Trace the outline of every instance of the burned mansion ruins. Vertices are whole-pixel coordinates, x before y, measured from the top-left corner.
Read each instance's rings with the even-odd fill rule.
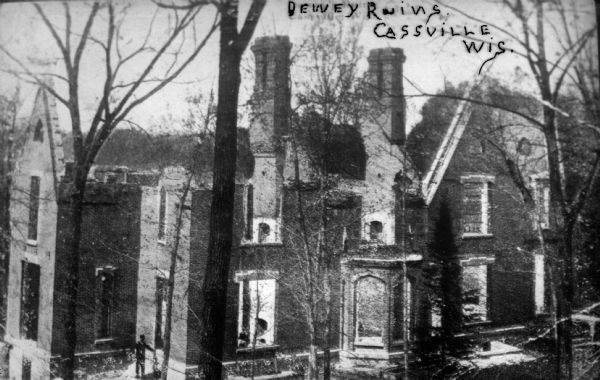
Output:
[[[430,337],[441,324],[440,312],[432,305],[423,272],[429,261],[429,245],[442,202],[449,206],[461,270],[463,333],[488,342],[497,331],[518,331],[525,323],[544,316],[547,304],[544,256],[537,250],[536,229],[547,224],[548,187],[544,160],[532,160],[523,169],[539,209],[535,221],[525,210],[501,155],[475,133],[473,126],[482,121],[473,105],[460,101],[436,138],[424,140],[418,127],[406,135],[406,108],[403,93],[403,63],[411,54],[398,48],[374,49],[368,54],[369,109],[357,125],[331,125],[314,115],[308,130],[328,129],[328,139],[315,144],[310,133],[294,134],[296,119],[292,114],[290,80],[290,42],[287,36],[257,37],[252,47],[256,67],[250,124],[239,128],[233,247],[229,279],[225,339],[225,364],[231,373],[248,374],[243,362],[261,358],[260,373],[284,373],[290,357],[305,358],[310,344],[307,297],[312,250],[325,251],[327,266],[330,321],[328,335],[317,339],[318,346],[328,338],[339,370],[355,366],[383,368],[401,363],[408,348],[410,356],[420,340]],[[169,379],[191,378],[196,371],[199,354],[199,317],[204,304],[200,291],[206,263],[211,201],[213,139],[208,135],[189,137],[160,136],[153,140],[131,130],[117,130],[104,146],[88,180],[83,215],[77,317],[77,356],[81,367],[131,351],[140,333],[159,351],[164,347],[168,283],[173,281]],[[64,299],[66,236],[68,224],[71,148],[52,96],[40,88],[22,123],[28,137],[19,151],[13,178],[11,197],[12,236],[8,267],[5,342],[9,344],[9,373],[11,379],[52,379],[65,344]],[[540,136],[523,121],[508,115],[496,114],[514,127],[506,137],[508,149],[523,162],[543,155]],[[174,248],[177,258],[174,273],[168,269]]]

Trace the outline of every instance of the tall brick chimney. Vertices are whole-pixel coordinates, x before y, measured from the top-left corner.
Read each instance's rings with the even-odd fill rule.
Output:
[[[250,130],[250,141],[254,152],[271,152],[279,150],[282,136],[286,135],[288,131],[288,123],[290,108],[290,90],[289,81],[291,44],[288,36],[266,36],[257,38],[251,48],[255,58],[255,82],[253,98],[254,105],[252,123]]]
[[[253,189],[252,211],[254,220],[253,229],[258,235],[257,221],[261,220],[269,225],[272,231],[279,231],[278,222],[283,182],[283,173],[285,154],[285,148],[283,138],[288,133],[290,113],[290,88],[289,81],[291,44],[287,36],[267,36],[257,38],[251,48],[255,58],[255,84],[252,99],[252,113],[249,130],[251,150],[254,156],[254,172],[251,182]]]
[[[385,112],[389,113],[388,121],[384,127],[386,134],[390,136],[392,144],[402,145],[406,139],[405,124],[405,117],[406,109],[403,88],[403,64],[405,60],[405,56],[401,48],[381,48],[371,50],[368,57],[369,67],[369,77],[374,89],[374,94],[378,101],[386,108]]]

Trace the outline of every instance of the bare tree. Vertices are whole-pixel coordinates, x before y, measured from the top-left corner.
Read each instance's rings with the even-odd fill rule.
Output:
[[[220,32],[218,90],[217,100],[212,197],[209,230],[208,253],[205,275],[202,285],[203,312],[200,317],[201,323],[199,372],[208,379],[222,379],[222,365],[227,286],[233,237],[233,210],[237,153],[237,134],[238,100],[241,78],[240,69],[242,56],[252,37],[267,0],[253,0],[239,33],[237,27],[238,23],[239,0],[189,0],[184,5],[159,3],[163,7],[175,9],[195,9],[206,4],[214,4],[220,16],[219,28]]]
[[[170,250],[170,259],[167,286],[164,334],[163,357],[161,368],[161,379],[166,380],[168,375],[170,353],[173,342],[171,336],[173,316],[173,307],[175,288],[175,279],[179,273],[177,269],[180,258],[180,248],[184,223],[190,218],[189,212],[190,208],[189,202],[193,189],[193,180],[199,169],[195,162],[196,157],[190,156],[186,165],[184,179],[181,187],[178,191],[178,199],[174,225],[172,229],[174,235]],[[195,96],[188,98],[190,109],[189,114],[182,120],[185,128],[190,128],[190,135],[206,140],[201,143],[209,143],[213,141],[210,135],[210,129],[213,122],[215,105],[212,91],[209,97],[205,102],[201,96]]]
[[[24,80],[42,87],[67,108],[70,116],[73,141],[74,161],[71,176],[73,180],[70,191],[70,221],[68,263],[66,283],[62,285],[66,294],[64,309],[65,349],[61,354],[64,362],[63,370],[65,379],[72,379],[75,365],[77,298],[77,290],[79,279],[79,249],[81,237],[82,206],[85,193],[88,173],[99,151],[114,129],[128,117],[131,111],[146,101],[176,79],[201,51],[218,26],[218,19],[216,15],[204,36],[197,36],[194,29],[194,20],[203,8],[199,7],[185,10],[172,10],[172,24],[163,42],[154,45],[155,38],[152,34],[154,27],[154,21],[149,24],[147,32],[138,47],[125,52],[122,41],[126,15],[126,9],[116,9],[113,2],[101,3],[96,2],[91,4],[89,13],[81,30],[75,30],[71,4],[64,3],[64,26],[60,27],[48,16],[46,7],[38,4],[32,5],[51,36],[60,57],[63,72],[39,72],[6,47],[1,46],[0,51],[13,63],[13,68],[5,70]],[[101,88],[90,123],[83,122],[81,88],[84,57],[92,51],[90,44],[99,49],[104,69]],[[67,87],[66,93],[62,93],[49,83],[47,77],[52,77]],[[134,63],[141,69],[131,77],[130,63]],[[192,35],[194,44],[187,49],[182,48]],[[153,21],[161,12],[157,9]]]
[[[173,301],[175,285],[176,268],[179,255],[179,247],[181,239],[181,232],[184,221],[186,205],[187,200],[190,193],[191,183],[193,176],[191,171],[187,173],[187,178],[184,183],[181,196],[179,198],[174,229],[175,234],[174,241],[171,248],[170,257],[169,276],[167,282],[166,317],[165,316],[163,357],[163,361],[161,367],[161,379],[166,380],[168,373],[168,366],[171,348],[171,331],[173,308]]]
[[[307,326],[310,346],[309,352],[308,379],[317,379],[319,375],[317,352],[319,347],[324,351],[323,376],[328,380],[331,375],[331,348],[337,343],[333,341],[335,330],[336,301],[339,297],[338,292],[339,265],[344,244],[340,243],[346,226],[344,222],[334,221],[332,210],[342,208],[339,203],[344,199],[352,204],[351,200],[337,190],[342,178],[359,178],[364,172],[364,148],[361,143],[359,120],[366,103],[358,97],[357,87],[360,82],[357,65],[362,56],[358,44],[359,24],[345,26],[340,22],[332,24],[318,23],[313,25],[310,36],[303,42],[295,56],[295,65],[302,69],[302,74],[292,82],[296,88],[296,109],[292,117],[290,139],[290,159],[293,166],[290,187],[294,195],[293,224],[288,227],[288,248],[293,254],[299,273],[288,286],[299,303]],[[356,158],[351,164],[339,163],[339,156]]]
[[[221,16],[220,25],[219,65],[213,176],[212,198],[209,227],[208,253],[204,280],[202,286],[203,312],[201,316],[201,325],[199,369],[206,379],[221,379],[222,375],[223,340],[224,340],[227,291],[233,233],[233,213],[237,151],[237,133],[238,99],[241,79],[240,68],[241,58],[251,39],[267,0],[253,0],[240,32],[237,31],[239,0],[224,0],[217,3],[217,7]]]

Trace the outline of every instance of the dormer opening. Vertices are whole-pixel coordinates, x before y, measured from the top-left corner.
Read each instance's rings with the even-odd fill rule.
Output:
[[[43,142],[43,124],[41,120],[39,118],[36,125],[36,127],[35,125],[33,140],[37,142]]]

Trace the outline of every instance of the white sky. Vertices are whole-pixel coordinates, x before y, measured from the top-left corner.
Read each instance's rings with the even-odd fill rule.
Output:
[[[396,7],[396,14],[381,21],[366,18],[367,0],[351,0],[351,4],[358,4],[355,19],[364,21],[364,29],[359,40],[367,55],[368,49],[387,46],[403,48],[407,58],[404,67],[406,94],[417,92],[408,81],[416,84],[424,92],[435,92],[442,88],[445,80],[455,83],[466,80],[475,80],[482,62],[494,55],[496,50],[467,54],[461,37],[448,38],[448,27],[453,26],[460,31],[465,24],[470,30],[479,30],[480,24],[470,20],[466,21],[460,14],[437,2],[442,14],[433,16],[428,25],[432,27],[446,26],[446,36],[434,38],[425,35],[425,28],[419,37],[411,36],[416,25],[425,23],[427,16],[409,16],[411,6],[423,6],[428,14],[432,12],[434,2],[427,0],[376,0],[379,16],[383,6],[392,5]],[[218,34],[215,34],[205,48],[176,83],[170,85],[137,109],[131,118],[143,126],[153,125],[169,114],[176,117],[187,112],[186,96],[201,93],[206,94],[216,86],[218,61]],[[25,3],[4,4],[0,8],[0,44],[27,63],[48,62],[51,57],[58,57],[56,45],[31,4]],[[296,16],[288,17],[289,2],[285,0],[268,0],[254,37],[276,34],[289,35],[292,43],[298,46],[305,37],[309,26],[314,21]],[[136,45],[145,34],[156,8],[152,2],[144,0],[126,2],[117,0],[118,7],[130,3],[124,23],[124,36],[121,42],[124,49]],[[98,97],[103,74],[98,47],[91,44],[87,48],[81,75],[82,113],[90,113]],[[527,75],[529,70],[524,61],[508,50],[493,61],[491,73],[524,88],[535,88]],[[448,3],[486,20],[502,25],[513,22],[507,10],[494,1],[449,0]],[[74,30],[80,30],[89,10],[89,5],[79,2],[71,2]],[[158,12],[151,40],[158,41],[164,39],[169,21],[165,10]],[[573,0],[575,4],[589,10],[577,23],[582,30],[595,24],[592,0]],[[61,27],[64,23],[62,3],[44,1],[43,6],[52,21]],[[408,102],[407,122],[410,129],[420,118],[419,110],[425,98],[410,98]],[[394,28],[397,39],[376,38],[372,30],[379,21]],[[198,35],[203,36],[202,28],[212,21],[215,9],[208,7],[196,18]],[[0,73],[0,89],[5,96],[13,94],[17,81],[6,74]],[[247,99],[254,83],[246,74],[242,86],[241,102]],[[139,62],[134,62],[122,72],[135,75],[139,69]],[[94,32],[100,36],[106,19],[97,18]],[[0,51],[0,67],[10,67],[13,63]],[[490,27],[491,34],[484,37],[494,42],[504,38]],[[21,83],[22,98],[32,93],[33,87]],[[250,0],[240,0],[242,16],[247,12]],[[309,5],[317,3],[332,4],[337,0],[308,0]],[[505,39],[505,49],[518,48],[515,42]],[[409,36],[400,40],[404,23],[408,25]],[[343,15],[348,13],[347,2],[343,7]],[[361,69],[366,69],[366,56],[361,65]],[[302,1],[295,1],[297,13]],[[407,15],[399,15],[401,5]],[[59,73],[62,69],[59,63],[54,69]],[[245,59],[253,59],[248,50]],[[292,69],[292,76],[302,74]],[[558,41],[552,41],[555,47]]]

